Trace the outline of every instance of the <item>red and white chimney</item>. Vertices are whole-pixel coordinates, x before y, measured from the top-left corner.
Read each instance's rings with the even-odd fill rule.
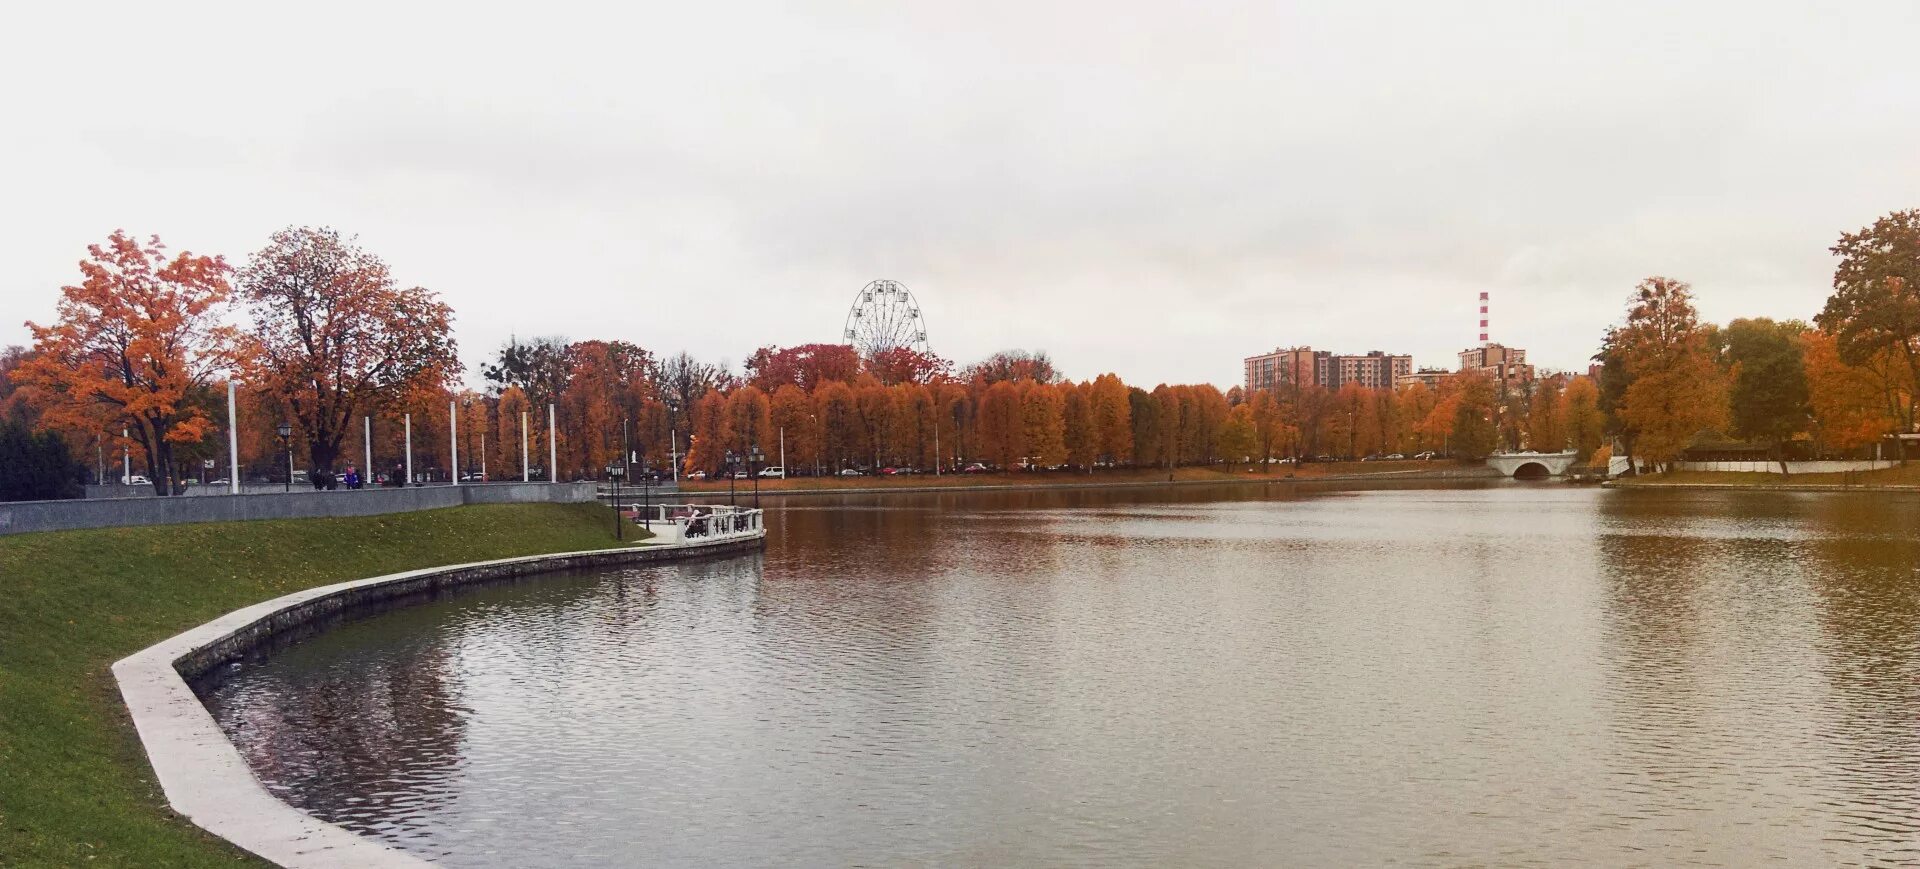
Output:
[[[1481,291],[1479,295],[1479,341],[1485,347],[1489,342],[1488,324],[1489,320],[1489,292]]]

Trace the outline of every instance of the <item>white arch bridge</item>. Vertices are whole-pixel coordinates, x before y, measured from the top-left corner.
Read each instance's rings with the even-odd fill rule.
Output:
[[[1485,459],[1488,466],[1500,471],[1503,476],[1523,478],[1561,477],[1575,461],[1578,454],[1572,450],[1558,453],[1523,452],[1519,453],[1496,453]]]

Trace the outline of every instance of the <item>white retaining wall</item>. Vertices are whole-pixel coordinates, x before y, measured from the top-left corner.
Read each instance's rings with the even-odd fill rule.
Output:
[[[1878,470],[1894,467],[1897,463],[1890,460],[1842,460],[1838,461],[1787,461],[1786,466],[1789,474],[1839,473]],[[1758,461],[1690,462],[1683,461],[1674,463],[1674,469],[1688,471],[1781,473],[1779,462]]]

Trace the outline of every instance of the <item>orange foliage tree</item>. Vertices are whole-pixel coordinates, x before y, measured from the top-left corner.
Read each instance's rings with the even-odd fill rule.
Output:
[[[1873,443],[1901,425],[1895,411],[1903,404],[1911,403],[1911,389],[1901,389],[1905,366],[1883,358],[1885,353],[1867,356],[1867,365],[1848,365],[1841,356],[1835,338],[1825,331],[1809,330],[1799,336],[1808,383],[1815,434],[1823,448],[1847,452]]]
[[[1023,457],[1039,468],[1052,467],[1065,461],[1063,398],[1056,385],[1027,381],[1021,387],[1021,429],[1023,446]]]
[[[782,441],[785,446],[785,461],[793,463],[797,467],[808,467],[817,471],[821,460],[819,423],[812,403],[805,391],[795,384],[785,384],[775,391],[770,401],[770,422],[775,432],[775,450]],[[793,469],[788,467],[788,474],[793,473]]]
[[[47,327],[28,323],[35,340],[34,355],[23,363],[15,377],[38,390],[45,407],[44,424],[92,432],[124,427],[145,455],[157,493],[169,494],[179,474],[173,455],[177,445],[197,443],[215,428],[202,404],[212,378],[230,362],[231,330],[216,323],[219,310],[229,297],[228,267],[222,259],[183,252],[170,258],[156,236],[143,246],[122,231],[115,231],[104,245],[90,245],[88,259],[81,261],[82,283],[61,288],[57,322]]]
[[[1657,463],[1675,460],[1689,441],[1702,430],[1724,428],[1728,417],[1725,381],[1709,350],[1705,331],[1699,324],[1688,283],[1661,277],[1651,277],[1640,283],[1631,299],[1626,326],[1618,332],[1633,380],[1626,390],[1620,417],[1638,432],[1634,453]]]
[[[1019,387],[1009,380],[1002,380],[987,388],[980,400],[977,437],[979,441],[978,449],[988,462],[1004,470],[1013,467],[1024,454],[1022,405]]]
[[[342,442],[358,425],[360,416],[382,400],[395,398],[430,371],[451,378],[461,371],[451,330],[452,310],[430,290],[397,287],[385,263],[330,228],[290,228],[276,233],[240,273],[240,292],[253,321],[240,359],[247,382],[280,397],[313,462],[316,484],[337,466]]]

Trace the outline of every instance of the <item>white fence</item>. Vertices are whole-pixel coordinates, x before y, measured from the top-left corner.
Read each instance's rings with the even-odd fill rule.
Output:
[[[1844,473],[1886,469],[1896,466],[1896,462],[1889,460],[1841,460],[1837,461],[1788,461],[1786,465],[1788,474]],[[1780,463],[1768,461],[1742,461],[1696,462],[1681,461],[1673,464],[1677,470],[1715,472],[1752,472],[1777,474],[1781,472]]]
[[[720,505],[656,504],[646,508],[635,505],[622,505],[623,512],[635,522],[646,525],[659,543],[696,543],[757,536],[764,532],[764,512],[759,509]]]

